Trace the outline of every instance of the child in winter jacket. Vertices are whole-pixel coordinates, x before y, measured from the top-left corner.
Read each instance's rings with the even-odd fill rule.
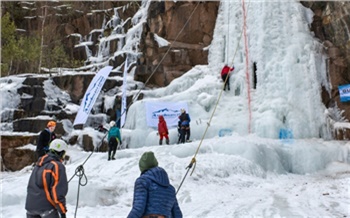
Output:
[[[166,144],[169,145],[169,141],[168,130],[166,122],[163,116],[161,114],[159,117],[158,129],[158,133],[160,138],[159,141],[159,145],[162,145],[163,138],[165,137],[166,141]]]

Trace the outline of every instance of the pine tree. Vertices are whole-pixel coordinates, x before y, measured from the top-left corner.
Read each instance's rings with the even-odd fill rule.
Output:
[[[5,15],[1,17],[1,48],[2,46],[1,53],[1,76],[5,76],[10,74],[10,72],[13,67],[13,62],[19,49],[17,45],[17,43],[15,37],[16,28],[14,22],[11,21],[8,13],[5,14]]]
[[[16,27],[14,23],[10,19],[9,14],[5,14],[1,19],[1,44],[2,48],[1,55],[1,76],[7,76],[12,74],[27,73],[33,73],[37,72],[38,60],[40,52],[40,47],[39,40],[34,36],[19,36],[16,32]],[[22,72],[21,68],[26,70],[26,72]]]

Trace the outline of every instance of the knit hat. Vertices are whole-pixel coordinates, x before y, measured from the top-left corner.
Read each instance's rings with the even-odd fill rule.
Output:
[[[145,152],[141,157],[139,161],[139,167],[141,172],[143,172],[154,167],[156,167],[158,166],[158,162],[154,155],[155,154],[151,151],[147,151],[149,152]]]
[[[112,120],[112,122],[111,120],[109,125],[112,127],[115,126],[116,122]]]
[[[50,121],[47,123],[47,127],[55,127],[56,126],[56,122],[54,121]]]

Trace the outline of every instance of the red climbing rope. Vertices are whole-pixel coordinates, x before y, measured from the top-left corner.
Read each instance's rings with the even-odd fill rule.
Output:
[[[247,87],[248,97],[247,95],[248,101],[248,110],[249,116],[248,129],[248,133],[251,133],[251,102],[250,89],[250,85],[249,66],[249,52],[248,45],[247,30],[247,26],[246,22],[247,14],[245,4],[245,0],[242,0],[243,16],[243,20],[244,38],[245,45],[246,61],[246,77]]]

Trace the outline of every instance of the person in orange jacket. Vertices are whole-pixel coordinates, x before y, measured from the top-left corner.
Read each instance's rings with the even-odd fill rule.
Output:
[[[225,83],[224,87],[224,91],[226,91],[226,86],[228,89],[229,91],[230,89],[230,81],[229,83],[230,79],[229,81],[230,72],[234,70],[234,66],[233,65],[231,69],[226,63],[221,72],[221,77],[224,83]]]
[[[159,145],[162,145],[163,140],[164,136],[166,140],[166,144],[169,145],[169,141],[168,130],[166,122],[162,114],[161,116],[160,114],[159,118],[158,129],[158,133],[160,138],[159,141]]]

